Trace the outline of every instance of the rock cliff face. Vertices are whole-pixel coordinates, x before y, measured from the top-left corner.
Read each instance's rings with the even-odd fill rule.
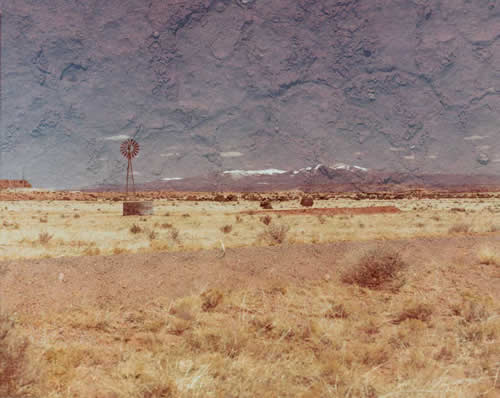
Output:
[[[67,0],[0,0],[2,16],[2,125],[0,135],[0,178],[20,178],[23,169],[33,185],[63,188],[123,181],[126,165],[118,150],[121,139],[133,135],[141,144],[141,152],[134,165],[137,182],[172,177],[185,177],[227,169],[299,168],[313,164],[354,163],[364,167],[415,173],[500,174],[500,4],[496,0]]]

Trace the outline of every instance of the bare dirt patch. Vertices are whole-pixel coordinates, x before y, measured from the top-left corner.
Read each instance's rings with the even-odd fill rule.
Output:
[[[293,215],[359,215],[384,214],[401,213],[400,209],[394,206],[373,206],[369,207],[360,207],[338,208],[321,208],[295,209],[273,210],[246,211],[242,214],[254,214],[271,213]]]
[[[173,299],[202,291],[208,288],[243,289],[267,288],[277,281],[298,284],[308,280],[320,280],[327,274],[338,275],[345,270],[347,255],[361,252],[373,246],[373,242],[341,242],[319,245],[290,245],[271,247],[256,247],[227,249],[224,257],[220,259],[220,251],[215,250],[175,253],[162,252],[137,254],[121,254],[112,256],[73,257],[2,262],[4,274],[0,276],[1,305],[4,310],[36,314],[76,305],[115,305],[136,306],[160,296]],[[495,266],[479,268],[474,246],[488,244],[496,247],[500,246],[500,235],[487,237],[477,236],[399,240],[387,242],[387,246],[401,253],[402,258],[415,268],[430,262],[448,262],[460,257],[460,263],[472,265],[467,283],[490,285],[499,279],[490,279],[480,271],[487,270],[494,271]],[[492,294],[500,296],[500,289],[490,290]]]

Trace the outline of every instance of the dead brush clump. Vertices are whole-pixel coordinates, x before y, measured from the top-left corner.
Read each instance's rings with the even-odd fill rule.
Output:
[[[28,343],[20,338],[14,335],[14,322],[5,315],[0,313],[0,396],[5,397],[11,397],[18,396],[21,385],[22,386],[27,367],[26,354]]]
[[[129,231],[134,234],[137,234],[143,232],[143,229],[138,225],[134,223],[130,228]]]
[[[230,233],[231,232],[233,227],[232,226],[232,225],[227,224],[229,225],[224,225],[224,226],[220,228],[221,232],[222,232],[226,234]]]
[[[180,242],[180,233],[178,229],[176,228],[172,228],[170,231],[169,235],[171,239],[172,240],[178,243]]]
[[[382,289],[386,288],[393,289],[397,289],[404,283],[403,272],[407,267],[400,254],[396,250],[386,246],[380,246],[368,250],[362,253],[354,259],[354,263],[343,272],[341,279],[344,283],[353,284],[372,289]]]
[[[148,239],[151,241],[158,239],[158,233],[154,230],[152,230],[148,232]]]
[[[500,232],[500,225],[494,224],[489,227],[488,232],[494,233],[496,232]]]
[[[349,313],[348,312],[342,303],[338,304],[332,304],[330,308],[323,314],[324,317],[330,319],[345,319],[349,317]]]
[[[223,294],[220,290],[216,289],[211,289],[207,291],[206,291],[201,294],[201,309],[205,312],[213,311],[222,301],[223,299]]]
[[[488,265],[500,265],[500,253],[496,251],[492,248],[487,246],[480,248],[478,252],[478,259],[481,264]]]
[[[395,324],[399,324],[407,320],[411,319],[418,320],[423,322],[427,322],[430,318],[433,312],[432,306],[426,303],[407,303],[403,309],[398,313],[392,321]]]
[[[463,223],[456,223],[449,228],[448,232],[451,234],[459,234],[470,233],[471,231],[471,227],[469,224]]]
[[[46,232],[41,232],[43,233],[39,233],[38,240],[38,242],[42,245],[47,245],[49,242],[53,237],[54,236]]]
[[[290,226],[285,224],[276,224],[274,223],[269,226],[269,228],[261,234],[261,238],[267,241],[271,244],[282,244],[285,240],[288,233],[290,229]]]
[[[83,255],[88,256],[97,256],[101,254],[101,250],[99,248],[90,246],[83,251]]]
[[[465,323],[473,323],[482,322],[487,320],[490,314],[485,304],[482,302],[469,297],[463,297],[461,303],[454,303],[450,305],[451,310],[453,315],[460,316]]]
[[[271,223],[272,219],[272,217],[268,215],[265,216],[260,218],[260,221],[266,225],[269,225]]]

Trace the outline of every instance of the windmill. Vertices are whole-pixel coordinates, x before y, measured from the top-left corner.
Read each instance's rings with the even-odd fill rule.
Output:
[[[140,147],[138,143],[134,139],[130,138],[121,143],[120,149],[121,153],[128,161],[127,169],[126,186],[126,192],[128,196],[129,190],[129,181],[131,178],[133,191],[135,195],[135,186],[133,172],[132,163],[132,159],[138,155]]]

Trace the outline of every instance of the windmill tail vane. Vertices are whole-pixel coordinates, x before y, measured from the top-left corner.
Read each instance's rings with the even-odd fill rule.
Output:
[[[136,157],[139,152],[140,148],[138,142],[130,138],[123,142],[120,147],[120,151],[123,156],[128,160],[127,170],[126,185],[126,192],[128,196],[129,190],[129,179],[132,183],[132,188],[135,195],[135,185],[133,172],[132,161],[133,158]]]

